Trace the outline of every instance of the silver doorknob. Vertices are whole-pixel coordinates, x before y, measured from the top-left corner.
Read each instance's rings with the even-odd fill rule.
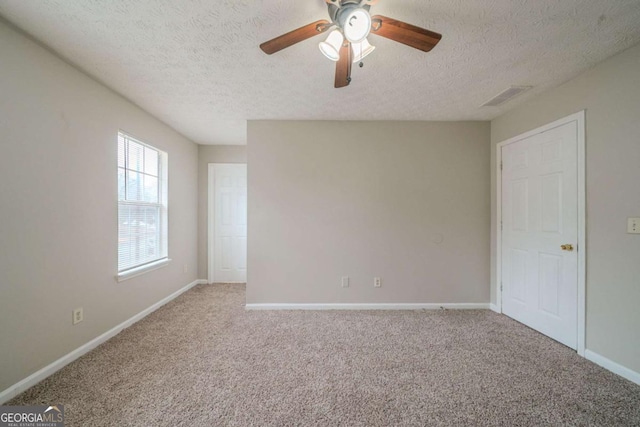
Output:
[[[573,247],[572,244],[563,244],[565,245],[561,245],[561,249],[565,251],[573,251]]]

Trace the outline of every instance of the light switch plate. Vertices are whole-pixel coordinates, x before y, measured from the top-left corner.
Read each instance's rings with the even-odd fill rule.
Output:
[[[628,227],[627,232],[631,234],[640,234],[640,218],[628,218]]]

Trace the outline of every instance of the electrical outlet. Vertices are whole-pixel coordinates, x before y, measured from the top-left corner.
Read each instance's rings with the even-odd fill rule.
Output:
[[[627,232],[630,234],[640,234],[640,218],[628,218],[628,227]]]
[[[374,287],[376,288],[380,288],[381,286],[381,278],[377,277],[375,277],[374,280]]]
[[[73,318],[72,316],[73,325],[75,325],[83,321],[83,307],[73,310]]]
[[[186,273],[188,272],[188,265],[186,264],[184,264],[183,268],[183,272]]]
[[[343,276],[341,282],[342,289],[343,288],[348,288],[349,286],[349,277],[347,276]]]

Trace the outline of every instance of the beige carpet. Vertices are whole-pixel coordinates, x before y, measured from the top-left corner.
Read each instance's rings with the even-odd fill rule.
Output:
[[[573,351],[513,321],[489,311],[317,312],[304,311],[252,312],[244,311],[244,287],[235,285],[198,286],[13,400],[10,405],[64,403],[68,426],[248,426],[340,426],[467,425],[536,426],[582,425],[601,426],[640,425],[640,387],[577,356]]]

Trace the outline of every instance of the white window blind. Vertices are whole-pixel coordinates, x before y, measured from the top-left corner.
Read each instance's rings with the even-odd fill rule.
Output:
[[[135,139],[119,131],[118,138],[118,273],[120,274],[167,259],[167,216],[167,154]]]

